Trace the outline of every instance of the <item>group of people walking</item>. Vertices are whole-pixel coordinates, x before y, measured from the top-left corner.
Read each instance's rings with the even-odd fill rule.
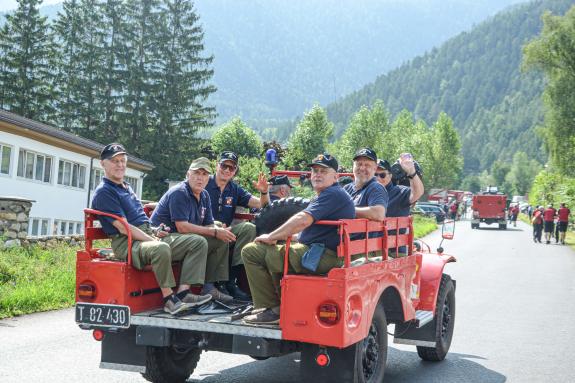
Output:
[[[550,244],[553,237],[556,243],[565,244],[565,239],[568,223],[570,213],[570,209],[566,207],[566,203],[561,203],[560,208],[556,210],[551,203],[545,208],[542,206],[537,206],[533,212],[531,218],[531,222],[533,226],[533,241],[540,243],[542,242],[542,233],[545,232],[545,240],[546,244]]]

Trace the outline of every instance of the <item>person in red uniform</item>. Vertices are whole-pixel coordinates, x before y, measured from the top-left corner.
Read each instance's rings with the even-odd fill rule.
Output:
[[[516,227],[517,220],[519,212],[519,208],[518,204],[516,204],[510,209],[511,221],[512,223],[513,221],[513,226]]]
[[[565,203],[561,203],[560,207],[557,214],[558,214],[558,223],[560,239],[561,244],[565,244],[565,238],[568,225],[570,210],[571,209],[567,208]]]
[[[549,204],[547,208],[544,212],[544,230],[545,234],[546,244],[550,244],[550,240],[553,232],[554,232],[554,218],[556,214],[556,209],[553,208],[552,204]]]
[[[532,222],[533,228],[533,241],[541,243],[541,239],[543,226],[543,218],[544,208],[541,206],[537,206],[533,214],[531,222]]]

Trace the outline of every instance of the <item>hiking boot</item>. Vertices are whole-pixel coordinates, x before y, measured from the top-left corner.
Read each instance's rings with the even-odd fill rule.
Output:
[[[280,315],[275,313],[271,308],[269,308],[256,314],[249,315],[244,318],[244,322],[252,324],[279,324],[280,319]]]
[[[191,306],[187,303],[182,302],[179,298],[175,297],[170,299],[165,303],[164,307],[164,311],[172,315],[174,315],[186,310],[190,309],[192,306]]]
[[[193,307],[201,305],[211,300],[212,296],[208,294],[202,295],[198,295],[190,293],[188,293],[181,301]]]
[[[211,296],[213,300],[217,300],[225,304],[230,303],[235,299],[231,296],[223,293],[222,292],[215,288],[214,288],[209,291],[205,294]]]

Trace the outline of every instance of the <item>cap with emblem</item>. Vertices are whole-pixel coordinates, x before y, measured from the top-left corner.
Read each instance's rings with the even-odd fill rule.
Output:
[[[196,159],[190,164],[189,170],[197,170],[202,169],[206,171],[211,174],[212,172],[210,164],[210,161],[205,157],[201,157]]]
[[[290,184],[289,179],[286,175],[278,175],[280,176],[275,176],[270,178],[268,181],[271,185],[286,185],[291,188],[294,187]]]
[[[126,150],[125,149],[121,144],[116,143],[113,143],[106,145],[102,150],[100,154],[100,160],[104,160],[112,158],[117,155],[122,154],[127,154]]]
[[[236,165],[238,162],[238,156],[233,152],[229,151],[225,151],[220,154],[219,163],[221,163],[227,161],[231,161],[235,163]]]
[[[337,162],[336,158],[329,154],[325,153],[324,154],[320,154],[313,159],[311,163],[308,164],[309,167],[316,166],[320,166],[328,168],[328,167],[334,169],[337,173],[338,167],[338,162]]]
[[[384,169],[390,171],[391,171],[391,167],[388,161],[386,160],[381,159],[377,161],[378,165],[378,168]]]
[[[376,152],[372,149],[367,147],[357,150],[353,158],[354,162],[357,158],[363,157],[367,158],[375,162],[377,162],[377,156]]]

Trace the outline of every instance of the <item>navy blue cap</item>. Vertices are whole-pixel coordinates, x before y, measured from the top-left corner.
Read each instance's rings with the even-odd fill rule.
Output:
[[[391,167],[388,161],[383,159],[379,159],[377,162],[378,166],[378,168],[381,168],[386,170],[391,171]]]
[[[357,160],[356,159],[361,157],[365,157],[375,162],[377,162],[377,156],[376,152],[372,149],[368,147],[367,147],[357,150],[353,158],[353,160]]]
[[[337,173],[338,169],[338,163],[335,157],[327,153],[323,153],[325,154],[320,154],[313,159],[311,163],[308,164],[309,168],[310,167],[317,165],[328,168],[328,167],[334,169]]]
[[[106,145],[102,150],[100,154],[100,160],[104,160],[112,158],[117,155],[122,154],[127,154],[126,150],[125,149],[121,144],[116,143],[113,143]]]
[[[219,163],[221,163],[227,161],[231,161],[235,163],[236,165],[238,162],[238,155],[233,152],[229,151],[225,151],[220,154]]]
[[[294,187],[290,184],[289,179],[286,175],[278,175],[280,176],[275,176],[270,178],[268,181],[271,185],[286,185],[291,188]]]

